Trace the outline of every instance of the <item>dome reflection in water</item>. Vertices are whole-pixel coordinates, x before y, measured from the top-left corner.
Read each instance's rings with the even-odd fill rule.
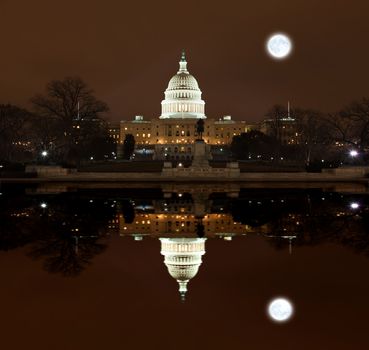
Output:
[[[205,238],[160,238],[161,244],[161,254],[164,255],[164,262],[168,269],[169,274],[179,283],[179,292],[181,296],[181,300],[184,301],[188,288],[188,283],[197,273],[202,262],[202,257],[205,253]]]

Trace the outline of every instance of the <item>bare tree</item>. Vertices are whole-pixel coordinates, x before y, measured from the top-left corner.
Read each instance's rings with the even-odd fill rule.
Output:
[[[104,125],[102,117],[104,113],[108,111],[108,107],[106,103],[99,100],[94,96],[93,90],[89,89],[85,82],[77,77],[68,77],[63,80],[54,80],[47,84],[45,95],[36,95],[31,101],[37,114],[42,118],[52,120],[55,122],[45,121],[44,125],[56,122],[60,124],[60,129],[55,131],[56,135],[61,130],[61,136],[59,139],[59,147],[64,147],[67,154],[76,144],[78,144],[81,140],[85,141],[90,136],[95,136],[98,131],[103,128]]]
[[[360,101],[356,101],[347,106],[339,112],[328,115],[327,120],[331,128],[332,139],[343,144],[353,146],[362,152],[369,148],[369,98],[364,98]]]
[[[339,112],[337,113],[329,113],[325,118],[326,121],[329,127],[329,134],[332,142],[337,142],[345,144],[352,145],[356,146],[356,143],[352,140],[354,140],[354,126],[352,122],[349,118],[345,117]]]
[[[348,119],[351,123],[353,132],[352,137],[350,141],[355,143],[358,149],[363,151],[368,148],[369,144],[369,98],[364,98],[360,101],[356,101],[352,103],[341,111],[341,118]]]
[[[322,145],[327,145],[330,141],[330,137],[328,131],[328,125],[324,117],[320,112],[312,110],[306,109],[302,109],[298,108],[293,110],[293,114],[296,120],[298,137],[298,141],[304,153],[305,164],[309,166],[314,157],[314,155],[318,149],[321,155]]]
[[[267,134],[276,140],[276,143],[274,149],[274,157],[275,161],[279,162],[281,156],[283,125],[283,118],[287,117],[288,113],[287,109],[281,105],[274,105],[268,112],[266,115],[267,118],[266,123],[268,123],[267,130]]]
[[[13,105],[7,104],[1,104],[0,107],[0,159],[4,160],[11,161],[15,160],[15,155],[17,148],[17,143],[24,140],[26,133],[25,127],[31,116],[31,114],[26,110]]]
[[[288,116],[288,112],[286,108],[284,106],[280,105],[274,105],[269,111],[266,115],[269,119],[270,126],[271,130],[271,136],[275,138],[279,144],[282,142],[282,130],[283,126],[282,119],[287,117]]]

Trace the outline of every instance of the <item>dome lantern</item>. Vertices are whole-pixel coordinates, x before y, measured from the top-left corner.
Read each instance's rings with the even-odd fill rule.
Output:
[[[187,63],[185,55],[185,50],[182,50],[181,61],[180,59],[179,65],[179,69],[178,73],[185,73],[189,74],[188,70],[187,69]]]

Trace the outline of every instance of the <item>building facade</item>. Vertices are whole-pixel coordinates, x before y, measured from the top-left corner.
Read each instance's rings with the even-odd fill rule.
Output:
[[[296,119],[291,117],[288,115],[285,117],[273,119],[269,118],[264,120],[260,123],[259,130],[265,134],[276,138],[281,144],[288,145],[295,145],[300,143],[301,139],[301,135],[298,129],[298,124]]]
[[[196,131],[197,120],[202,119],[205,121],[203,139],[207,144],[217,146],[227,145],[231,143],[233,136],[249,131],[251,126],[243,121],[236,121],[232,120],[231,116],[225,116],[218,119],[207,118],[205,111],[205,102],[202,98],[202,92],[195,77],[188,72],[186,58],[183,51],[179,64],[179,70],[170,80],[167,88],[164,93],[164,99],[161,103],[161,114],[158,118],[147,120],[142,116],[136,116],[133,120],[120,122],[120,145],[122,145],[127,134],[132,134],[135,139],[137,150],[150,149],[154,150],[154,159],[183,160],[191,160],[193,156],[193,145],[198,136]]]
[[[111,123],[109,122],[107,126],[108,135],[110,139],[111,139],[113,143],[119,144],[120,140],[120,125],[117,123]]]

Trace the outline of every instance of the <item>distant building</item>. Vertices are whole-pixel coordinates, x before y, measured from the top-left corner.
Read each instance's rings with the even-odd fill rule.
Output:
[[[259,129],[262,132],[267,135],[275,137],[278,140],[283,144],[289,145],[298,144],[300,143],[300,136],[296,119],[289,116],[284,117],[276,119],[271,118],[263,120],[260,124]]]
[[[167,88],[164,94],[166,98],[161,102],[162,110],[161,115],[158,119],[145,120],[143,116],[136,116],[134,120],[120,122],[120,145],[122,145],[126,134],[132,134],[135,139],[137,149],[150,148],[155,150],[154,155],[155,159],[174,159],[179,160],[192,159],[193,149],[193,144],[198,136],[196,132],[196,124],[199,119],[205,119],[205,129],[203,134],[203,138],[206,143],[216,146],[226,145],[231,143],[233,136],[249,131],[251,126],[244,121],[236,121],[232,120],[231,116],[225,116],[218,119],[207,119],[205,112],[205,103],[202,99],[202,94],[197,81],[189,72],[187,68],[187,62],[183,51],[179,66],[179,70],[170,80]]]
[[[105,127],[105,122],[103,119],[97,118],[87,118],[79,117],[79,116],[74,119],[73,119],[72,123],[73,133],[68,134],[73,136],[75,144],[77,144],[81,142],[86,136],[86,130],[90,133],[91,130],[103,130]]]
[[[120,141],[120,127],[119,123],[108,123],[107,127],[108,129],[108,134],[111,140],[112,138],[113,142],[118,144]]]

